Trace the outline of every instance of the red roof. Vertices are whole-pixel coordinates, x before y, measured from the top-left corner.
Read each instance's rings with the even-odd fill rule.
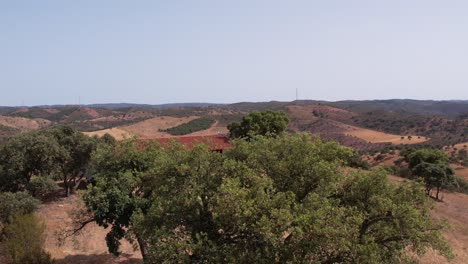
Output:
[[[229,143],[229,139],[227,137],[220,135],[209,135],[205,136],[183,136],[177,137],[155,138],[141,138],[137,141],[156,141],[162,144],[167,144],[173,141],[180,143],[191,149],[198,144],[206,144],[213,151],[219,151],[230,148],[233,146]]]

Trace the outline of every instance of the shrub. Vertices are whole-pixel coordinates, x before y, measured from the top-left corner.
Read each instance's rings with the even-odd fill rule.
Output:
[[[12,193],[6,192],[8,193],[0,193],[0,222],[6,223],[9,222],[9,218],[14,214],[29,214],[35,211],[39,203],[39,201],[27,193],[25,192]]]
[[[201,118],[195,119],[187,123],[186,123],[164,130],[163,131],[168,133],[172,135],[184,135],[203,130],[210,128],[214,121],[213,119],[207,117],[203,117]]]
[[[369,170],[371,166],[370,165],[367,161],[362,159],[362,157],[357,153],[355,153],[351,156],[350,156],[347,162],[347,165],[354,168],[360,168],[365,170]]]
[[[399,169],[399,171],[398,175],[401,177],[406,178],[410,178],[408,179],[412,178],[411,170],[410,169],[406,167],[403,167]]]
[[[51,255],[44,251],[43,247],[45,240],[44,232],[45,226],[34,214],[27,214],[25,215],[15,215],[10,218],[10,222],[4,229],[3,243],[7,257],[13,264],[45,264],[52,263]]]
[[[58,185],[56,184],[54,180],[48,177],[34,177],[28,184],[26,187],[29,193],[33,196],[37,198],[42,198],[54,192],[59,189]]]
[[[468,194],[468,181],[467,181],[462,177],[458,176],[454,176],[454,181],[451,185],[447,186],[446,185],[447,190],[455,192],[458,192]]]
[[[462,161],[461,164],[462,166],[467,167],[468,167],[468,159],[466,159]]]

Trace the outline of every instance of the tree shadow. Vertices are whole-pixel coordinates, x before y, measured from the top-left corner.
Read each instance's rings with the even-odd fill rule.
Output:
[[[135,258],[131,257],[133,255],[127,254],[122,254],[118,257],[116,257],[111,254],[98,254],[86,255],[79,254],[75,255],[71,255],[61,259],[56,259],[54,263],[59,264],[111,264],[115,263],[122,264],[141,264],[143,263],[142,259]]]

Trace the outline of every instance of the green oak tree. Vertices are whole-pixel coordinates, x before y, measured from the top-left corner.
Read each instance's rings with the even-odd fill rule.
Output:
[[[439,194],[441,189],[448,187],[455,183],[454,172],[449,165],[449,158],[443,151],[435,149],[420,149],[407,154],[406,158],[412,173],[414,176],[422,178],[426,186],[426,193],[430,196],[434,187],[436,190],[435,198],[439,200]]]
[[[91,219],[109,230],[106,240],[111,252],[118,253],[119,240],[125,238],[138,245],[146,263],[395,263],[410,262],[412,253],[423,254],[429,247],[450,258],[452,252],[440,234],[445,225],[430,217],[432,202],[425,194],[423,187],[418,182],[391,184],[383,172],[365,172],[360,171],[344,173],[343,166],[352,154],[352,150],[332,142],[323,142],[317,138],[311,140],[309,135],[296,135],[282,134],[275,137],[252,136],[255,140],[234,140],[232,149],[223,154],[212,152],[204,145],[188,149],[176,144],[163,147],[147,143],[129,141],[99,148],[94,155],[94,183],[83,196]]]
[[[44,175],[48,175],[54,172],[63,155],[66,155],[60,146],[57,141],[43,133],[33,132],[20,135],[9,139],[0,148],[0,162],[2,169],[0,172],[0,191],[19,191],[24,189],[33,176]]]
[[[240,123],[235,122],[228,125],[228,129],[232,138],[249,138],[256,135],[269,136],[275,136],[284,132],[287,128],[289,121],[288,116],[284,112],[266,111],[261,112],[253,112],[243,117]]]
[[[55,165],[55,177],[63,181],[66,197],[71,193],[76,191],[82,181],[86,180],[86,176],[90,173],[89,168],[89,163],[93,152],[97,146],[97,140],[93,138],[88,137],[82,133],[68,126],[60,126],[43,131],[42,134],[51,138],[59,145],[62,154],[54,165]]]

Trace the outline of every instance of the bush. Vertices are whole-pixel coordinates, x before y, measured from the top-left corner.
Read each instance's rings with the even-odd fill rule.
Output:
[[[184,135],[203,130],[210,128],[214,121],[213,119],[207,117],[203,117],[201,118],[195,119],[187,123],[186,123],[164,130],[163,131],[168,133],[172,135]]]
[[[450,186],[446,186],[447,190],[455,192],[458,192],[468,194],[468,181],[467,181],[462,177],[458,176],[454,176],[454,181]]]
[[[37,198],[42,198],[54,192],[59,189],[58,185],[56,184],[54,180],[48,177],[36,177],[32,179],[31,180],[26,187],[29,193],[33,196]]]
[[[468,167],[468,159],[466,159],[462,161],[461,164],[462,166],[467,167]]]
[[[347,165],[354,168],[360,168],[365,170],[369,170],[371,166],[370,165],[367,161],[362,159],[362,157],[357,153],[355,153],[351,156],[350,156],[347,162]]]
[[[412,174],[410,169],[406,167],[401,167],[399,170],[398,176],[399,175],[401,177],[410,179],[412,178]]]
[[[10,223],[4,228],[3,245],[8,259],[15,264],[45,264],[52,263],[51,255],[44,251],[43,247],[45,240],[44,232],[45,230],[45,226],[34,214],[27,214],[25,215],[15,215],[10,218]]]
[[[400,171],[400,168],[396,166],[385,166],[383,167],[386,172],[392,175],[399,175]]]
[[[15,214],[29,214],[35,211],[39,203],[39,201],[27,193],[25,192],[11,193],[7,192],[5,193],[0,193],[0,222],[8,223],[11,216]]]

